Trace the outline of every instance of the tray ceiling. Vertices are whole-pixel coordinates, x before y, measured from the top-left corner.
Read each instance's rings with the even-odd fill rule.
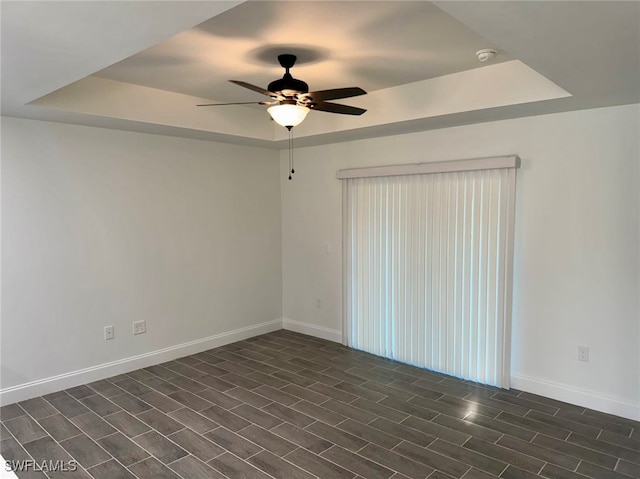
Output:
[[[359,118],[312,112],[296,132],[300,144],[314,144],[558,111],[640,102],[640,4],[636,2],[487,2],[365,1],[153,2],[53,2],[2,2],[2,114],[239,143],[281,147],[285,132],[271,121],[262,107],[231,106],[206,109],[194,107],[199,101],[250,101],[264,98],[227,82],[230,78],[264,86],[283,74],[275,56],[280,53],[295,53],[300,58],[292,74],[310,84],[312,90],[361,85],[370,95],[343,101],[370,110]],[[495,62],[479,63],[474,51],[489,47],[499,51]]]

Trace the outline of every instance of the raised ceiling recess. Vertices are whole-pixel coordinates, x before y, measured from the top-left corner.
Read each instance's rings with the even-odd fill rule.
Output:
[[[304,78],[311,92],[357,85],[369,94],[344,100],[346,105],[367,110],[365,115],[333,115],[320,111],[309,116],[297,129],[298,144],[314,144],[558,111],[639,101],[637,90],[639,65],[638,2],[429,2],[425,1],[235,2],[170,2],[92,2],[45,2],[5,2],[2,19],[3,69],[3,114],[281,148],[287,132],[271,121],[263,106],[243,105],[226,108],[196,108],[202,103],[260,102],[266,99],[260,92],[241,88],[227,80],[234,79],[264,88],[283,74],[276,57],[283,52],[297,56],[294,78]],[[479,62],[476,51],[489,48],[497,53],[491,61]],[[598,36],[598,48],[589,49],[594,34]],[[606,36],[593,31],[592,24],[599,24]],[[587,49],[591,58],[588,64],[582,60]],[[600,67],[605,61],[610,73]],[[126,27],[134,23],[142,28]]]

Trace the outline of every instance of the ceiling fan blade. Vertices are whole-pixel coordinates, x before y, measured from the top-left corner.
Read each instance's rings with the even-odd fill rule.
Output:
[[[350,87],[346,88],[341,88],[311,92],[307,93],[306,95],[312,98],[313,101],[321,101],[339,99],[352,97],[367,94],[367,92],[361,88],[357,87]]]
[[[246,105],[250,104],[263,105],[270,105],[278,103],[276,102],[267,102],[263,101],[259,102],[254,101],[252,102],[243,102],[221,103],[201,104],[195,105],[199,107],[206,106],[218,106],[239,105]]]
[[[271,92],[262,88],[242,81],[230,80],[229,79],[230,82],[243,87],[249,89],[267,96],[274,97],[275,95]]]
[[[345,114],[350,115],[361,115],[367,111],[366,109],[359,108],[345,105],[327,102],[319,101],[311,107],[314,110],[323,111],[333,113]]]

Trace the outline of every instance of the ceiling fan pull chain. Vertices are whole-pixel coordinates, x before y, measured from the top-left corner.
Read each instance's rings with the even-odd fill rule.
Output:
[[[289,158],[289,173],[290,171],[288,178],[290,180],[292,180],[293,163],[292,157],[292,153],[291,134],[291,130],[289,127],[289,152],[288,150]]]
[[[295,172],[294,168],[293,151],[292,126],[287,126],[288,131],[289,135],[288,141],[289,155],[289,174],[288,179],[292,181],[292,176]]]
[[[292,133],[292,129],[290,129],[289,132],[290,149],[291,155],[291,174],[295,174],[294,165],[293,146],[293,140]]]

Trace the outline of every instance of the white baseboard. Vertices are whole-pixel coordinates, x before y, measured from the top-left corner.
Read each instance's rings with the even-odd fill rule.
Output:
[[[51,377],[7,388],[0,390],[0,404],[5,405],[43,395],[169,361],[284,328],[296,332],[336,342],[342,343],[342,331],[284,318],[282,318],[184,343],[143,354]],[[511,375],[511,384],[513,388],[634,420],[640,420],[640,404],[615,398],[604,396],[596,392],[572,387],[564,384],[518,375]]]
[[[511,375],[511,387],[524,391],[588,408],[634,420],[640,420],[640,404],[604,396],[596,392],[576,388],[564,384],[518,375]],[[342,343],[342,331],[285,318],[282,321],[284,329],[336,342]]]
[[[634,420],[640,420],[640,403],[636,403],[615,398],[604,396],[594,391],[586,390],[555,382],[518,375],[511,375],[511,387],[524,391],[584,407]]]
[[[118,360],[63,374],[7,388],[0,390],[0,404],[5,405],[77,386],[172,360],[266,333],[282,329],[282,319],[278,319],[243,328],[184,343],[139,355]]]
[[[524,391],[588,408],[634,420],[640,420],[640,404],[604,396],[594,391],[584,390],[563,384],[519,375],[511,375],[511,387]],[[342,343],[342,331],[289,319],[283,318],[283,328],[289,330],[332,341]]]
[[[308,335],[335,342],[342,343],[342,330],[336,330],[316,325],[293,320],[285,318],[282,319],[283,329],[284,329]]]

